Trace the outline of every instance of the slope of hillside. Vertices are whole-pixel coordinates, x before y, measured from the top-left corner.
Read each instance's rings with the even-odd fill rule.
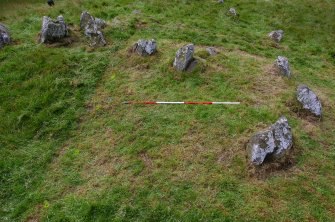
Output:
[[[57,1],[53,8],[42,1],[0,1],[0,21],[10,29],[13,42],[0,51],[0,221],[334,221],[335,215],[335,132],[334,128],[335,118],[335,0],[285,0],[281,1],[263,0],[227,0],[221,5],[215,0],[172,0],[168,1],[90,0]],[[295,143],[290,158],[283,163],[268,163],[256,168],[250,165],[246,157],[245,144],[252,135],[272,124],[283,114],[287,117],[292,128]],[[43,16],[57,17],[61,13],[70,27],[74,43],[62,47],[48,46],[37,43]],[[90,48],[86,39],[79,30],[80,13],[85,10],[109,23],[104,32],[109,45],[96,49]],[[314,90],[322,101],[323,119],[311,118],[298,110],[296,100],[296,88],[301,83],[306,84]],[[121,103],[129,100],[204,101],[241,101],[240,106],[129,106]],[[177,49],[188,43],[195,44],[195,57],[200,61],[193,72],[181,73],[171,68]],[[132,45],[141,38],[157,40],[158,54],[143,58],[130,52]],[[292,79],[273,74],[272,68],[275,58],[280,55],[286,56],[292,65]],[[284,40],[277,45],[266,36],[275,29],[285,30]],[[212,57],[205,52],[207,46],[215,46],[219,54]],[[240,18],[233,18],[227,13],[230,7],[236,8]]]

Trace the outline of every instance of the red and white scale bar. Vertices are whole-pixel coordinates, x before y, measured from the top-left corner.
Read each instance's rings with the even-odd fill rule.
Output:
[[[126,101],[122,103],[125,104],[144,104],[148,105],[153,104],[170,104],[193,105],[238,105],[241,103],[239,102],[176,102],[158,101]]]

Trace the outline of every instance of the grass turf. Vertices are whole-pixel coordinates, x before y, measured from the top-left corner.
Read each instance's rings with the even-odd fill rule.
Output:
[[[331,221],[335,218],[335,200],[334,173],[335,151],[334,123],[335,49],[333,43],[335,29],[333,8],[335,1],[226,1],[223,5],[213,1],[161,1],[157,0],[139,1],[118,0],[114,1],[77,1],[57,1],[53,9],[38,1],[1,1],[0,21],[10,28],[14,43],[0,51],[0,171],[1,178],[0,199],[0,217],[2,221],[40,220],[45,221],[258,221]],[[244,145],[252,134],[274,122],[281,115],[287,116],[292,127],[295,139],[293,157],[284,167],[275,165],[260,171],[249,166],[246,159]],[[43,14],[55,17],[62,13],[78,38],[71,46],[57,48],[36,44]],[[104,32],[109,43],[107,47],[95,50],[90,49],[85,38],[78,31],[80,12],[87,9],[92,15],[105,19],[109,25]],[[315,121],[298,114],[294,106],[296,86],[300,83],[308,84],[319,95],[325,108],[322,121]],[[211,100],[242,101],[241,106],[122,106],[122,100],[150,100]],[[177,73],[171,67],[174,55],[179,47],[190,42],[195,43],[199,66],[191,73]],[[129,48],[140,38],[155,38],[158,43],[158,55],[143,58],[129,53]],[[271,67],[277,55],[289,57],[294,77],[290,80],[271,74]],[[267,39],[267,33],[277,28],[285,31],[284,41],[278,45]],[[208,57],[205,52],[205,46],[216,46],[221,53],[215,57]],[[226,14],[230,7],[236,7],[240,19],[233,19]]]

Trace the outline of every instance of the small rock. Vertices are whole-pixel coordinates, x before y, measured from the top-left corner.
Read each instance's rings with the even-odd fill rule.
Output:
[[[157,45],[155,40],[154,39],[150,40],[145,40],[141,39],[136,43],[134,44],[133,48],[133,52],[135,52],[142,56],[150,55],[154,54],[157,50]]]
[[[322,113],[322,106],[320,101],[316,94],[308,87],[305,85],[299,85],[297,89],[297,99],[303,106],[303,108],[309,111],[313,114],[318,117],[321,117]]]
[[[214,56],[217,55],[218,52],[217,51],[214,47],[207,47],[206,50],[209,54],[210,56]]]
[[[278,57],[275,62],[276,66],[281,74],[289,78],[291,77],[291,75],[290,66],[287,58],[282,56],[278,56]]]
[[[133,9],[132,14],[140,14],[141,12],[141,10],[134,10]]]
[[[51,17],[44,16],[43,18],[41,35],[40,40],[41,43],[50,43],[57,42],[64,38],[68,36],[68,29],[66,24],[62,15],[59,15],[55,21],[50,18]]]
[[[238,15],[236,9],[235,8],[231,8],[230,7],[229,12],[232,16],[237,16]]]
[[[193,58],[194,52],[194,46],[193,44],[189,44],[185,46],[184,46],[177,51],[175,59],[173,65],[174,68],[179,71],[185,71],[193,60],[195,59]]]
[[[282,39],[284,35],[284,31],[282,30],[275,30],[277,31],[273,31],[268,34],[269,37],[276,42],[279,43]]]
[[[9,32],[7,28],[2,24],[0,24],[0,50],[3,46],[4,47],[5,44],[9,44],[10,42],[11,41]]]
[[[106,22],[104,20],[97,18],[95,18],[92,16],[86,11],[81,14],[80,22],[80,26],[83,31],[84,29],[84,34],[91,39],[91,46],[104,46],[107,44],[103,34],[102,31],[106,26]]]
[[[258,133],[251,137],[247,145],[247,150],[251,163],[255,165],[259,165],[263,163],[266,157],[271,157],[276,160],[281,158],[289,150],[290,150],[293,144],[293,138],[292,134],[291,129],[288,123],[288,120],[283,115],[277,122],[272,125],[266,130]]]
[[[224,3],[224,0],[218,0],[218,3]]]

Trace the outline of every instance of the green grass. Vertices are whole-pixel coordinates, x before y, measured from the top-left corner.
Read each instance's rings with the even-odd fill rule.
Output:
[[[72,1],[56,1],[56,6],[52,8],[39,1],[0,1],[0,21],[10,28],[15,43],[0,50],[0,221],[254,221],[333,221],[335,217],[335,189],[334,184],[335,156],[334,115],[335,60],[332,56],[335,52],[333,41],[335,28],[334,1],[289,0],[281,1],[242,1],[234,0],[219,4],[214,1],[181,1],[76,0]],[[251,135],[276,121],[282,114],[288,118],[294,134],[294,148],[291,167],[264,167],[260,171],[250,167],[246,159],[245,144]],[[109,25],[104,32],[109,43],[107,47],[93,50],[88,47],[86,39],[80,33],[76,43],[66,47],[53,48],[35,43],[43,14],[55,17],[60,14],[77,29],[81,10],[88,10],[95,16],[105,19]],[[320,122],[298,115],[294,108],[296,86],[301,83],[309,85],[321,97],[325,116]],[[242,101],[241,106],[127,106],[120,103],[128,100],[151,100]],[[190,42],[195,44],[199,66],[191,73],[178,73],[171,68],[176,49]],[[156,38],[159,53],[153,56],[142,58],[127,51],[140,38]],[[270,68],[278,54],[288,56],[294,75],[290,80],[271,74]],[[266,37],[274,29],[282,29],[286,32],[283,42],[277,46]],[[216,46],[220,52],[216,57],[208,57],[204,51],[206,46]],[[235,7],[241,16],[236,20],[226,15],[229,7]],[[131,13],[140,9],[140,14]],[[121,24],[114,23],[117,18]]]

